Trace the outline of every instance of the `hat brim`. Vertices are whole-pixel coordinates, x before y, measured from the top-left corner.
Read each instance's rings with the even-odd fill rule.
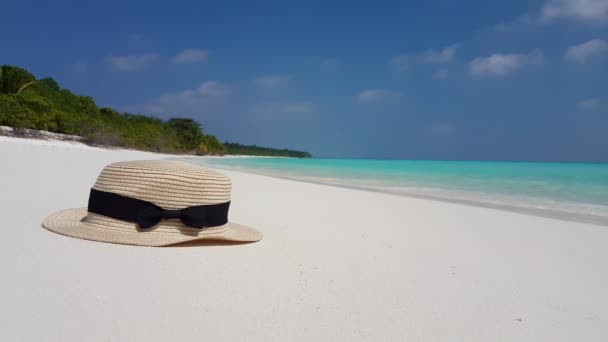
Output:
[[[262,239],[262,234],[253,228],[243,225],[230,222],[215,232],[211,229],[204,229],[200,231],[204,234],[181,234],[177,231],[175,234],[157,233],[152,229],[148,231],[133,231],[109,229],[88,224],[84,219],[87,215],[87,208],[75,208],[60,211],[51,215],[42,222],[42,226],[51,231],[59,234],[82,239],[112,243],[147,246],[167,246],[186,242],[203,240],[218,241],[247,242],[255,242]]]

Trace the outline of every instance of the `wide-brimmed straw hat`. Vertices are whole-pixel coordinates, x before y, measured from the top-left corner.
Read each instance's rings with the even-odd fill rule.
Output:
[[[261,240],[262,234],[252,228],[227,221],[231,197],[231,182],[228,177],[216,171],[183,162],[162,160],[132,161],[110,164],[103,169],[91,191],[87,208],[68,209],[53,214],[42,222],[42,226],[51,231],[76,238],[113,243],[149,246],[163,246],[195,240],[219,240],[241,242],[253,242]]]

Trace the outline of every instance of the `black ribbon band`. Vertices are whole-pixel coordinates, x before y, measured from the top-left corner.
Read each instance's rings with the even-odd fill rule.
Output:
[[[212,227],[224,225],[228,222],[228,213],[230,201],[219,204],[194,206],[181,209],[164,209],[150,202],[99,190],[91,189],[88,206],[88,212],[97,214],[120,220],[137,223],[141,229],[147,229],[157,224],[164,219],[179,219],[187,226],[200,229],[204,227]]]

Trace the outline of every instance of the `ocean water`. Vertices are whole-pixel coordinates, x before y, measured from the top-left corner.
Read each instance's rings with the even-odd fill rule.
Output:
[[[608,164],[557,163],[500,162],[450,161],[382,160],[260,158],[187,158],[185,161],[217,168],[250,172],[272,176],[331,185],[385,192],[398,195],[418,197],[500,209],[581,222],[608,225]]]

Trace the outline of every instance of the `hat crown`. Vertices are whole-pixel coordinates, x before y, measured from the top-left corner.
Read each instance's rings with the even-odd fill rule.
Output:
[[[179,209],[192,206],[205,205],[224,203],[231,200],[231,182],[229,178],[219,172],[183,162],[162,160],[153,160],[151,161],[129,161],[110,164],[103,169],[94,186],[95,189],[147,201],[166,209]]]

